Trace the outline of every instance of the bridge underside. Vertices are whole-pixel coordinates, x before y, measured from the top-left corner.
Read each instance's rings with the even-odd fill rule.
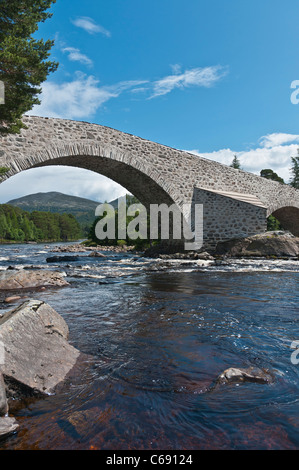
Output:
[[[148,210],[150,205],[151,204],[160,204],[165,203],[169,205],[174,204],[173,200],[167,192],[149,176],[133,167],[121,162],[102,157],[100,158],[92,156],[83,156],[78,155],[76,156],[59,158],[49,160],[35,165],[31,168],[35,168],[47,166],[67,166],[85,169],[98,173],[111,179],[125,188],[136,197]]]
[[[284,229],[289,231],[296,236],[299,237],[299,209],[295,207],[290,207],[286,206],[288,207],[283,207],[273,212],[272,215],[277,219],[278,219]]]

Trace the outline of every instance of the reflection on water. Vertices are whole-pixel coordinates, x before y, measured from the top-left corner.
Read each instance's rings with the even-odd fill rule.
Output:
[[[296,449],[299,443],[298,366],[291,364],[291,342],[299,339],[298,312],[299,262],[242,260],[216,266],[201,266],[199,262],[165,261],[144,259],[131,255],[118,255],[111,253],[105,258],[82,258],[76,263],[50,266],[65,272],[71,285],[63,289],[53,289],[29,294],[48,303],[64,317],[69,326],[71,343],[85,354],[73,374],[60,388],[56,395],[25,403],[15,403],[10,410],[20,425],[18,433],[0,444],[1,449],[275,449]],[[215,386],[216,377],[228,367],[247,367],[253,365],[274,371],[275,381],[270,385],[253,384]],[[45,262],[49,249],[39,246],[2,247],[0,265],[5,270],[9,265],[50,267]]]

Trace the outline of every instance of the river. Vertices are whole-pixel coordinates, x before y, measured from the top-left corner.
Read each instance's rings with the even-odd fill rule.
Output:
[[[2,245],[0,249],[0,270],[9,266],[60,270],[65,273],[71,286],[26,293],[28,297],[48,302],[66,321],[70,331],[69,342],[85,354],[74,375],[60,386],[57,393],[44,398],[12,403],[10,413],[19,423],[18,432],[0,442],[0,449],[153,449],[299,449],[299,364],[292,360],[292,342],[299,339],[299,261],[277,260],[230,260],[219,265],[201,266],[199,261],[169,261],[144,258],[131,253],[119,254],[106,251],[106,258],[91,258],[82,253],[78,262],[47,264],[46,258],[53,255],[54,245],[34,245]],[[228,367],[248,367],[252,365],[270,370],[276,376],[273,384],[248,383],[214,386],[219,375]],[[5,294],[0,295],[0,314],[13,307],[4,303]]]

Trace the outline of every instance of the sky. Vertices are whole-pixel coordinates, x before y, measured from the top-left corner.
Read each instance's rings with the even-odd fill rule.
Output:
[[[35,107],[27,114],[87,121],[103,125],[178,149],[184,150],[230,165],[235,154],[239,159],[243,170],[259,174],[262,169],[271,168],[288,182],[290,178],[291,156],[296,156],[299,145],[299,37],[298,32],[299,0],[183,0],[152,0],[148,2],[137,0],[58,0],[51,8],[53,17],[40,25],[37,37],[56,40],[50,58],[59,62],[59,67],[42,85],[41,105]],[[0,185],[0,203],[35,192],[58,191],[99,201],[111,200],[125,193],[126,189],[100,175],[84,170],[61,167],[45,167],[20,173]]]

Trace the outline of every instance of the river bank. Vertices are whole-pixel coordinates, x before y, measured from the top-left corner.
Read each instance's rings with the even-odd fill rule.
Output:
[[[89,245],[86,243],[56,246],[52,251],[56,253],[97,252],[105,251],[119,253],[133,253],[151,258],[172,259],[182,259],[207,260],[233,258],[254,258],[277,259],[299,259],[299,237],[296,237],[289,232],[279,231],[271,231],[249,237],[229,240],[223,242],[219,242],[215,249],[207,251],[184,251],[174,252],[173,248],[166,245],[156,245],[144,250],[138,250],[133,246],[122,245],[118,246]]]
[[[40,244],[57,243],[81,242],[81,239],[80,239],[74,238],[76,239],[70,239],[66,241],[62,240],[49,239],[32,241],[24,241],[12,240],[0,239],[0,248],[2,244],[3,245],[36,245]]]

